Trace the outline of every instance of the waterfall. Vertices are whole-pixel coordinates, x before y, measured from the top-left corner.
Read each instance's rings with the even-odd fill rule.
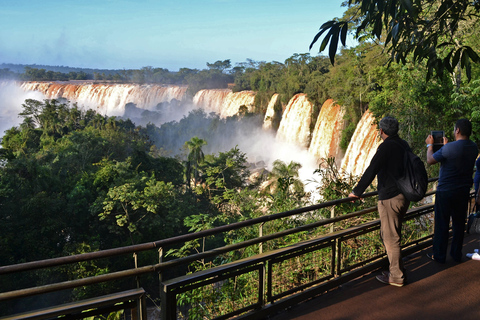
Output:
[[[197,92],[193,99],[193,102],[195,106],[203,109],[208,112],[214,112],[220,115],[221,118],[233,116],[238,114],[241,106],[245,106],[249,112],[254,111],[254,107],[255,91],[247,91],[233,92],[229,89],[205,89]]]
[[[363,115],[359,123],[358,124],[346,151],[345,155],[342,160],[341,170],[346,173],[350,173],[356,176],[361,176],[368,166],[375,153],[378,146],[381,142],[381,139],[379,138],[376,124],[374,123],[375,119],[372,113],[367,110]]]
[[[98,112],[110,116],[119,116],[123,115],[126,103],[134,103],[139,109],[154,110],[159,103],[168,102],[174,99],[181,101],[185,99],[186,86],[136,85],[138,84],[102,84],[84,83],[80,84],[47,82],[25,82],[20,86],[26,91],[37,91],[43,93],[47,99],[58,99],[63,98],[72,102],[76,102],[81,106],[85,106],[94,109]]]
[[[275,116],[275,106],[279,97],[279,94],[274,94],[270,100],[269,104],[268,104],[262,128],[265,130],[271,130],[272,128],[272,122]]]
[[[344,122],[343,118],[346,111],[339,105],[334,103],[333,99],[328,99],[323,105],[320,111],[312,136],[312,140],[308,150],[314,157],[318,159],[331,157],[335,157],[339,165],[343,154],[340,145],[341,138],[344,127]]]
[[[342,171],[356,175],[361,175],[369,164],[380,142],[372,114],[368,111],[362,116],[344,156],[339,146],[340,139],[344,124],[343,120],[344,112],[343,108],[330,99],[323,104],[314,129],[311,134],[311,120],[313,106],[307,99],[306,94],[300,93],[291,98],[284,111],[274,140],[279,143],[293,145],[308,154],[307,158],[314,157],[318,164],[319,157],[335,157],[341,163],[340,167]],[[186,86],[141,85],[133,84],[57,83],[53,82],[24,82],[19,84],[24,92],[40,92],[48,99],[58,99],[63,98],[72,102],[76,102],[81,106],[92,108],[103,114],[110,116],[125,114],[125,104],[132,103],[138,108],[154,111],[159,103],[175,100],[186,102]],[[252,91],[233,92],[229,89],[205,89],[198,92],[193,98],[193,106],[209,112],[215,112],[223,118],[236,115],[240,111],[240,107],[245,106],[250,113],[255,110],[254,102],[256,93]],[[272,135],[272,120],[275,116],[275,105],[278,104],[279,95],[274,93],[267,108],[262,129]],[[264,152],[269,146],[263,144],[261,148]],[[266,153],[273,154],[273,149]]]
[[[193,102],[195,106],[204,110],[208,113],[213,112],[220,114],[223,106],[224,101],[226,97],[232,91],[229,89],[204,89],[197,92],[193,98]]]
[[[307,99],[306,94],[296,94],[289,102],[283,114],[276,137],[277,140],[297,145],[304,148],[308,148],[310,141],[310,132],[311,116],[313,108],[312,104]]]

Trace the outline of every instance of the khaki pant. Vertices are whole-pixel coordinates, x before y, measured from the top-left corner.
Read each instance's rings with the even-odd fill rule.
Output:
[[[401,283],[405,282],[405,271],[402,259],[400,246],[401,240],[401,233],[403,218],[409,206],[410,202],[401,194],[400,194],[392,198],[378,201],[378,210],[381,222],[380,233],[383,243],[385,247],[389,263],[390,281]]]

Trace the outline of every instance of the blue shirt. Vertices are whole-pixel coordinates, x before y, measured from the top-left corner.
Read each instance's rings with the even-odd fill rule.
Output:
[[[450,191],[458,188],[467,187],[471,187],[473,182],[473,170],[475,161],[478,155],[478,148],[476,144],[470,140],[458,140],[447,144],[433,154],[433,157],[436,161],[441,163],[439,179],[437,190],[440,191]]]

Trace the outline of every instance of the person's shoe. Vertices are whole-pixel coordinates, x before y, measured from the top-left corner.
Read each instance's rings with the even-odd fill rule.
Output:
[[[390,280],[387,272],[382,272],[382,274],[377,276],[376,277],[377,280],[382,283],[398,287],[400,287],[404,286],[404,283],[399,283],[391,281]]]
[[[390,272],[388,271],[382,271],[382,275],[388,279],[389,279],[390,275]],[[404,284],[407,283],[406,271],[404,271]]]
[[[435,261],[439,263],[445,263],[445,261],[440,261],[436,259],[432,253],[428,253],[426,254],[427,258],[429,258],[431,260]]]

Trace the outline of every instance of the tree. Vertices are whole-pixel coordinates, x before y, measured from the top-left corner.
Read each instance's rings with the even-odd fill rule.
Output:
[[[330,41],[329,56],[333,65],[339,41],[345,46],[348,31],[350,27],[356,29],[355,38],[359,40],[376,39],[384,43],[390,53],[390,62],[400,62],[404,65],[410,58],[415,62],[426,62],[428,80],[436,70],[436,76],[442,76],[446,70],[453,75],[458,65],[465,70],[469,81],[471,77],[471,61],[476,63],[480,62],[480,57],[469,44],[472,34],[472,29],[477,21],[480,10],[480,3],[476,1],[464,0],[442,0],[438,1],[418,0],[348,0],[348,7],[355,9],[343,18],[338,20],[331,20],[323,24],[311,43],[310,50],[323,34],[327,32],[320,46],[320,51],[324,50]]]
[[[161,181],[157,181],[152,177],[148,177],[141,173],[137,177],[119,186],[114,186],[110,188],[103,202],[103,212],[99,214],[100,220],[104,220],[110,216],[114,217],[116,225],[121,228],[125,228],[131,238],[132,244],[136,243],[134,236],[136,234],[141,234],[146,231],[151,231],[153,225],[156,225],[156,236],[159,238],[166,238],[173,235],[170,231],[177,226],[167,223],[168,211],[174,202],[173,184]],[[116,226],[110,225],[110,229],[113,233]],[[152,215],[158,215],[154,219]],[[159,230],[165,230],[165,232],[159,232]]]
[[[293,191],[295,193],[303,193],[303,184],[299,178],[298,170],[303,166],[299,163],[292,161],[288,164],[287,164],[280,160],[274,160],[271,175],[276,181],[276,187],[286,195]]]
[[[231,68],[231,63],[230,59],[226,59],[228,60],[221,61],[219,60],[212,64],[207,62],[207,67],[212,70],[218,70],[222,72],[223,72],[227,69]]]
[[[305,195],[303,182],[299,178],[299,170],[302,166],[301,164],[293,161],[287,164],[280,160],[275,160],[273,163],[273,167],[269,175],[268,185],[267,183],[264,190],[270,192],[272,201],[271,204],[271,210],[279,212],[289,210],[303,205],[302,199]]]
[[[186,168],[186,177],[187,185],[190,186],[191,174],[193,169],[194,177],[194,185],[196,186],[198,181],[199,173],[199,167],[200,163],[204,161],[204,154],[201,148],[208,143],[204,140],[196,136],[191,138],[191,140],[185,142],[185,144],[190,151],[187,157]]]
[[[205,188],[208,195],[212,202],[219,205],[232,199],[234,193],[236,193],[243,188],[249,173],[247,166],[246,154],[242,152],[236,147],[227,152],[219,152],[218,156],[212,155],[207,155],[205,158]]]

